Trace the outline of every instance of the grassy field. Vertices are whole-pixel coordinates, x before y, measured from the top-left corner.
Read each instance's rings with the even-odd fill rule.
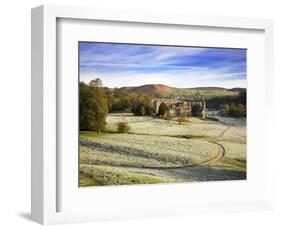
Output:
[[[94,132],[80,131],[80,186],[112,185],[135,184],[146,184],[176,182],[205,181],[214,180],[234,180],[246,178],[246,124],[245,120],[228,120],[224,118],[222,122],[189,118],[188,122],[184,122],[180,125],[175,121],[167,121],[155,118],[142,116],[140,117],[129,114],[110,114],[107,119],[106,131],[99,135]],[[117,133],[117,122],[127,122],[130,127],[129,133],[125,134],[121,134]]]

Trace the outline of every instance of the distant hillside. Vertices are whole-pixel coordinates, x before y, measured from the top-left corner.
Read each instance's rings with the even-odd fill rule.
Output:
[[[195,87],[193,88],[188,88],[186,89],[195,90],[219,90],[223,91],[227,89],[226,88],[220,87]]]
[[[148,84],[150,85],[145,85],[134,87],[123,87],[123,89],[125,89],[129,92],[138,92],[152,94],[156,95],[154,94],[162,95],[170,91],[171,89],[171,87],[165,85],[159,84]]]
[[[239,94],[239,92],[247,90],[244,88],[237,88],[229,89],[221,87],[204,87],[182,88],[176,88],[161,84],[147,84],[149,85],[145,85],[133,87],[124,87],[120,88],[123,89],[127,91],[132,93],[134,92],[138,92],[150,94],[159,96],[167,98],[180,97],[193,97],[199,94],[205,97],[206,99],[221,96],[234,96]]]
[[[245,90],[247,89],[243,88],[235,87],[237,88],[227,89],[230,91],[236,92],[247,91]]]

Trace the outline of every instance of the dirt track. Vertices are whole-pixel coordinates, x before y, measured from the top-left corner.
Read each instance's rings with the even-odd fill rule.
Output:
[[[221,144],[214,141],[206,141],[208,142],[217,145],[218,149],[217,155],[207,160],[197,163],[184,166],[172,167],[144,167],[142,168],[149,169],[158,169],[162,170],[169,169],[183,169],[198,166],[207,166],[213,164],[218,161],[222,159],[225,155],[225,149]],[[227,128],[220,133],[219,137],[223,137],[224,135],[232,126],[227,126]]]
[[[212,164],[220,160],[224,157],[225,153],[225,151],[224,147],[220,144],[216,142],[212,141],[207,141],[209,142],[217,145],[218,146],[218,150],[217,155],[207,160],[194,164],[187,165],[183,166],[171,167],[140,167],[143,169],[155,169],[160,170],[177,169],[184,169],[193,167],[198,166],[207,166]],[[136,168],[135,166],[134,168]]]

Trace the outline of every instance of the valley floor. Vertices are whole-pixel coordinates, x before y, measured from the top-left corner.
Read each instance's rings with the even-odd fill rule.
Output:
[[[187,121],[179,125],[177,121],[173,120],[169,121],[150,117],[140,117],[129,114],[110,114],[107,119],[106,131],[99,135],[94,132],[80,131],[80,186],[107,185],[138,184],[143,184],[177,182],[206,181],[231,180],[237,180],[246,179],[246,123],[245,119],[218,118],[222,121],[203,120],[191,117]],[[117,133],[117,122],[127,122],[130,128],[129,134],[121,134]]]

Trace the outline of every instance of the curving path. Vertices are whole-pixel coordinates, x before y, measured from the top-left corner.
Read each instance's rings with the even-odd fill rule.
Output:
[[[186,169],[191,168],[197,166],[208,166],[215,163],[220,160],[225,156],[225,148],[220,143],[213,141],[209,140],[205,140],[208,142],[217,145],[218,149],[217,154],[209,159],[202,161],[198,163],[187,165],[180,166],[164,167],[152,167],[142,166],[136,167],[138,166],[119,165],[115,165],[114,167],[118,167],[135,168],[143,169],[156,170],[165,170],[182,169]],[[219,137],[223,137],[224,135],[232,126],[228,126],[217,136]],[[183,137],[177,137],[180,138],[185,138]]]
[[[142,167],[123,165],[117,165],[113,167],[118,167],[135,168],[143,169],[156,170],[162,170],[181,169],[185,169],[197,166],[207,166],[213,164],[222,159],[225,155],[225,148],[220,144],[214,141],[206,141],[208,142],[217,145],[218,149],[217,154],[211,158],[198,163],[187,165],[180,166],[164,167],[154,167],[140,166]],[[181,138],[183,137],[178,137]]]
[[[216,142],[212,141],[207,141],[209,142],[217,145],[218,146],[218,150],[217,155],[207,160],[194,164],[186,165],[182,166],[164,167],[148,167],[142,166],[144,167],[138,167],[132,166],[133,168],[150,169],[164,170],[177,169],[184,169],[193,167],[198,166],[207,166],[212,164],[220,160],[224,157],[225,153],[225,151],[224,147],[220,144]],[[128,167],[127,165],[126,167]]]
[[[223,137],[224,135],[233,125],[228,125],[226,129],[222,131],[220,135],[219,136],[219,137]]]
[[[157,169],[161,170],[170,169],[183,169],[198,166],[207,166],[213,164],[222,159],[225,155],[225,148],[220,143],[213,141],[206,141],[208,142],[217,145],[218,149],[217,155],[207,160],[205,160],[201,162],[194,164],[182,166],[166,167],[142,167],[140,168],[147,169]],[[229,126],[227,126],[226,129],[223,130],[219,136],[219,137],[223,137],[226,132],[233,126],[231,125]]]

